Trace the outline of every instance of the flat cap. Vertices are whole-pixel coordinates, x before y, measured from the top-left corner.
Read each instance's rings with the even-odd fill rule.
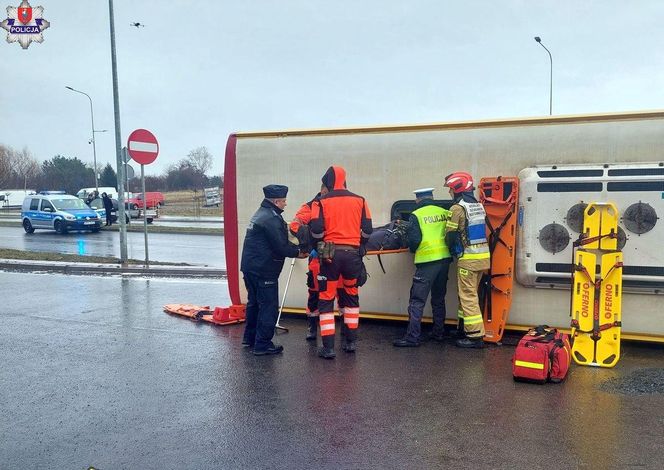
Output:
[[[418,198],[429,197],[433,197],[433,192],[435,188],[421,188],[423,189],[418,189],[413,191],[416,197]]]
[[[284,185],[271,184],[264,187],[263,186],[263,190],[265,198],[275,199],[280,198],[286,198],[288,191],[288,187]]]

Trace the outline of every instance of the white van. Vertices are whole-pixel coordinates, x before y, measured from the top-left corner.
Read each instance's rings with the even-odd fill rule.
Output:
[[[22,203],[26,196],[32,195],[36,194],[35,190],[28,190],[10,189],[5,190],[0,190],[0,208],[9,208],[13,207],[17,208],[21,207]]]
[[[118,199],[118,192],[116,188],[110,187],[99,187],[98,189],[94,187],[89,187],[87,188],[83,188],[79,190],[76,194],[77,197],[81,199],[87,199],[88,195],[92,193],[97,189],[99,197],[105,192],[112,199]]]
[[[206,207],[215,205],[218,207],[221,203],[220,191],[219,188],[213,188],[204,188],[205,203],[204,204]]]

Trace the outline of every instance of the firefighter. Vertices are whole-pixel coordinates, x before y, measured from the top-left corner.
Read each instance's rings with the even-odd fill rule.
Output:
[[[416,347],[420,345],[421,322],[427,299],[430,293],[433,318],[433,330],[430,338],[440,341],[444,338],[444,322],[446,314],[445,303],[449,267],[452,260],[449,250],[445,242],[445,228],[451,212],[434,204],[433,197],[434,188],[424,188],[415,191],[416,201],[416,209],[411,213],[407,228],[408,243],[410,251],[414,253],[414,261],[416,268],[412,283],[408,308],[409,322],[405,335],[392,343],[397,347]]]
[[[490,263],[490,254],[486,236],[485,218],[486,214],[483,207],[476,199],[474,195],[474,183],[470,174],[463,172],[455,172],[445,177],[444,186],[448,187],[451,196],[454,200],[454,204],[451,208],[451,215],[445,230],[447,243],[453,255],[458,258],[457,265],[457,276],[459,303],[458,315],[459,319],[459,326],[463,325],[463,337],[456,340],[456,346],[464,348],[484,348],[483,338],[485,333],[482,313],[479,305],[478,288],[482,275],[489,271]]]
[[[308,267],[307,277],[308,297],[306,309],[308,324],[306,339],[308,341],[312,341],[316,340],[317,334],[319,310],[318,309],[319,295],[317,278],[320,273],[320,263],[316,252],[312,244],[309,228],[312,206],[320,197],[329,191],[323,184],[319,193],[311,200],[302,204],[296,214],[290,225],[290,232],[297,238],[301,250],[304,249],[310,253]]]
[[[319,293],[319,316],[322,345],[318,352],[320,357],[330,359],[335,358],[334,343],[335,339],[334,300],[338,287],[342,287],[339,303],[343,307],[344,337],[343,351],[354,353],[356,349],[357,330],[359,323],[359,303],[358,280],[363,274],[362,256],[365,252],[364,246],[372,231],[371,214],[364,198],[351,192],[346,189],[346,172],[341,166],[331,166],[322,177],[322,184],[330,191],[313,204],[310,227],[313,238],[318,241],[318,253],[320,258]]]
[[[268,185],[263,188],[265,198],[249,222],[243,246],[241,266],[248,295],[246,310],[246,324],[242,344],[253,349],[253,354],[258,356],[278,354],[283,351],[283,346],[274,344],[272,340],[278,316],[278,279],[286,257],[296,257],[303,258],[309,255],[288,240],[287,226],[281,215],[286,205],[288,187],[281,185]]]

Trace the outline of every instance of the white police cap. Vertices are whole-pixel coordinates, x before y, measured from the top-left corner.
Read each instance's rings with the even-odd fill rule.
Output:
[[[433,197],[433,192],[435,188],[421,188],[423,189],[418,189],[413,191],[415,195],[417,198],[428,197]]]

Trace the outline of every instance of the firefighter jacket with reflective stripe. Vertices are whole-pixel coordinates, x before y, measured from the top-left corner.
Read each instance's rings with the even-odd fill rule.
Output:
[[[370,211],[364,198],[351,192],[346,189],[345,172],[342,167],[330,167],[324,178],[330,191],[312,204],[312,210],[310,226],[312,237],[319,241],[333,242],[340,245],[348,245],[358,247],[366,242],[373,230]]]
[[[241,272],[250,273],[266,279],[277,279],[283,267],[285,257],[296,257],[299,253],[298,247],[288,241],[287,226],[280,213],[284,212],[265,198],[260,207],[252,217],[248,225],[244,241],[241,262]]]
[[[451,215],[451,212],[443,208],[434,205],[432,200],[424,200],[419,206],[410,216],[408,232],[410,246],[411,238],[416,238],[417,232],[420,234],[420,240],[416,247],[414,261],[415,264],[425,263],[451,257],[450,252],[444,238],[446,224]]]
[[[452,214],[446,226],[446,233],[456,231],[460,233],[460,237],[463,248],[463,253],[460,258],[461,260],[482,259],[490,259],[490,254],[486,236],[486,229],[485,220],[486,214],[482,205],[476,202],[468,202],[461,200],[451,207]]]

